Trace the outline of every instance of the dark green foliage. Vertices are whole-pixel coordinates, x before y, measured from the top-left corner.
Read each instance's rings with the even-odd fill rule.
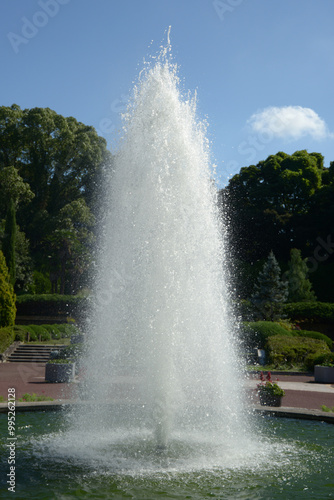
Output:
[[[87,301],[87,299],[82,297],[51,294],[37,295],[25,294],[27,295],[17,296],[17,315],[31,315],[50,316],[65,315],[74,316],[78,315],[80,309]]]
[[[39,271],[35,270],[33,273],[33,277],[32,292],[37,295],[42,294],[50,294],[51,292],[51,282],[48,276]]]
[[[301,337],[305,337],[317,339],[324,341],[328,346],[331,350],[333,346],[333,340],[331,339],[326,335],[319,332],[303,330],[295,330],[296,333]]]
[[[316,339],[324,341],[328,346],[331,349],[333,345],[333,341],[326,335],[319,332],[302,330],[297,330],[286,328],[275,322],[263,321],[259,321],[255,322],[244,322],[242,325],[243,340],[247,347],[252,348],[254,347],[265,348],[266,343],[268,338],[272,336],[297,337],[304,337]]]
[[[292,330],[290,331],[278,324],[273,322],[267,321],[258,321],[256,322],[249,322],[244,323],[242,328],[243,332],[243,336],[245,340],[246,345],[251,348],[254,347],[264,348],[267,340],[271,336],[296,336],[299,334],[297,332]]]
[[[23,342],[32,341],[46,341],[52,339],[59,340],[70,337],[74,334],[78,334],[79,332],[78,328],[73,325],[65,324],[47,324],[43,325],[14,325],[14,332],[15,340],[19,340]]]
[[[15,208],[14,203],[11,198],[9,201],[5,225],[5,231],[4,238],[2,244],[2,248],[9,274],[10,282],[14,288],[16,277],[15,247],[16,245],[16,235],[17,231],[16,224]]]
[[[321,354],[319,355],[314,357],[314,361],[313,359],[314,365],[312,366],[318,365],[325,366],[334,367],[334,353],[332,352],[330,353]]]
[[[13,343],[15,338],[14,331],[13,327],[2,327],[4,328],[0,328],[0,353],[2,353]]]
[[[315,301],[316,299],[315,293],[312,291],[312,287],[311,283],[307,277],[308,275],[308,269],[306,261],[308,259],[302,259],[301,255],[301,251],[297,249],[291,249],[290,254],[289,269],[285,275],[285,276],[288,281],[288,301],[290,302]]]
[[[300,367],[309,368],[316,357],[325,354],[330,353],[329,347],[324,341],[316,339],[299,337],[293,337],[277,335],[268,338],[265,348],[268,358],[268,362],[278,368],[283,366],[290,367]]]
[[[57,327],[58,331],[61,332],[62,338],[68,338],[79,333],[80,333],[80,331],[75,325],[71,324],[58,324]]]
[[[299,237],[299,228],[302,222],[304,228],[308,230],[306,217],[311,208],[313,197],[318,193],[322,186],[322,175],[325,170],[323,164],[323,157],[316,153],[309,153],[305,150],[297,151],[291,155],[281,152],[271,156],[257,164],[242,168],[239,173],[232,178],[224,191],[229,203],[232,223],[232,238],[238,257],[249,262],[264,258],[269,252],[272,247],[280,259],[287,256],[291,246],[302,248],[297,242]]]
[[[14,326],[16,314],[15,298],[13,287],[9,281],[10,280],[8,271],[3,253],[0,250],[0,327]]]
[[[246,166],[230,180],[228,185],[221,194],[220,199],[227,200],[226,208],[230,222],[231,256],[233,262],[238,261],[234,278],[237,284],[237,292],[244,300],[250,296],[249,283],[253,283],[252,269],[274,249],[276,257],[285,271],[291,248],[299,248],[303,256],[308,259],[309,277],[318,300],[326,302],[334,301],[334,289],[332,285],[334,277],[333,229],[334,225],[334,161],[325,169],[323,156],[318,153],[309,153],[305,150],[296,152],[291,155],[281,152],[271,156],[255,165]]]
[[[262,270],[259,275],[255,287],[255,291],[251,298],[251,301],[257,311],[259,318],[272,321],[283,317],[283,306],[287,298],[287,283],[281,280],[281,271],[277,261],[272,251],[271,251],[268,257],[267,261],[264,265]]]
[[[34,341],[38,340],[38,338],[36,332],[29,326],[31,325],[15,325],[14,328],[15,340],[23,342],[28,341]]]
[[[284,305],[284,312],[290,319],[294,321],[298,321],[307,319],[312,320],[325,320],[331,323],[334,323],[334,303],[310,302],[299,302],[297,303],[289,303]]]
[[[64,117],[48,108],[21,109],[15,104],[10,107],[0,106],[0,221],[5,215],[5,206],[13,199],[16,211],[17,222],[30,244],[30,252],[37,271],[48,274],[52,282],[52,292],[76,293],[88,275],[92,257],[93,225],[105,178],[104,164],[111,164],[111,156],[106,147],[106,141],[98,136],[94,128],[79,122],[74,117]]]

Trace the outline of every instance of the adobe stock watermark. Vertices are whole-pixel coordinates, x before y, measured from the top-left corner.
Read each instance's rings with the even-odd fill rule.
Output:
[[[112,120],[108,115],[100,120],[97,130],[98,135],[105,136],[110,135],[115,132],[116,128]],[[112,101],[110,107],[111,112],[119,115],[120,114],[125,112],[129,101],[130,97],[129,95],[121,94],[120,98],[117,98]]]
[[[334,252],[334,242],[332,242],[331,235],[328,235],[325,242],[321,237],[317,237],[316,241],[320,244],[315,248],[312,257],[308,257],[306,263],[310,265],[308,265],[308,272],[311,273],[316,271],[318,267],[319,263],[325,262]]]
[[[221,21],[225,20],[225,15],[234,12],[235,8],[241,5],[244,1],[245,0],[214,0],[212,4],[218,16]]]
[[[325,262],[334,252],[334,242],[332,242],[332,238],[330,234],[326,237],[326,241],[320,237],[317,237],[316,240],[318,244],[315,248],[312,256],[307,257],[305,260],[308,270],[308,274],[315,272],[318,268],[319,264]],[[297,279],[292,285],[292,290],[296,290],[299,285],[299,281]],[[288,279],[289,271],[286,271],[282,277],[283,281]]]
[[[240,142],[237,148],[238,153],[242,156],[247,156],[243,162],[249,164],[256,159],[258,153],[265,149],[265,147],[279,135],[286,125],[286,123],[280,116],[276,116],[276,121],[264,130],[261,130],[256,133],[248,135],[248,136],[245,140]],[[236,171],[242,167],[241,163],[236,160],[232,160],[227,163],[226,167],[230,171]]]
[[[41,10],[37,10],[30,19],[26,17],[21,17],[22,25],[20,34],[12,32],[7,33],[7,37],[16,55],[19,53],[19,49],[22,44],[25,45],[39,33],[40,29],[44,28],[48,23],[50,19],[55,17],[59,12],[62,5],[68,4],[71,0],[39,0],[38,4]]]

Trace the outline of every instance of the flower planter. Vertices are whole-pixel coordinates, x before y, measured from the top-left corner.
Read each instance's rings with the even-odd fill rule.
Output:
[[[45,381],[53,383],[59,383],[70,382],[74,380],[75,374],[75,363],[47,363],[45,370]]]
[[[318,383],[327,383],[331,384],[334,383],[334,367],[316,365],[314,368],[314,374],[315,382]]]
[[[281,407],[282,396],[277,396],[263,392],[261,393],[260,391],[259,395],[260,399],[260,404],[263,406]]]

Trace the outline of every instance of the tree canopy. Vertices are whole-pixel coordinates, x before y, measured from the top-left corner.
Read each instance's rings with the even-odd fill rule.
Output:
[[[331,263],[334,250],[328,242],[334,226],[334,161],[329,168],[324,167],[324,157],[319,153],[312,153],[302,150],[289,155],[283,152],[272,155],[257,164],[242,168],[239,173],[232,178],[222,193],[221,199],[227,200],[226,207],[231,224],[232,257],[245,264],[251,265],[266,258],[272,248],[279,262],[288,262],[291,248],[299,249],[304,258],[309,258],[308,262],[312,263],[313,255],[319,245],[319,241],[325,242],[322,252],[327,255],[326,266]],[[317,290],[317,296],[322,295],[323,300],[330,300],[329,283],[321,287],[321,293]],[[315,269],[320,261],[316,256]],[[315,274],[312,279],[316,280]]]
[[[82,273],[87,266],[76,256],[76,267],[73,263],[74,250],[86,253],[85,244],[93,239],[85,233],[91,226],[98,209],[99,194],[103,185],[104,165],[111,163],[111,156],[106,147],[106,141],[98,135],[93,127],[84,124],[71,117],[65,117],[48,108],[21,109],[17,104],[8,107],[0,106],[0,221],[6,217],[9,200],[13,200],[15,206],[17,223],[29,244],[35,267],[40,271],[45,272],[50,270],[45,262],[47,253],[51,261],[58,266],[56,274],[64,276],[61,289],[65,291],[65,280],[69,279],[68,268],[69,262]],[[59,259],[59,244],[51,243],[52,238],[59,239],[62,232],[63,248],[65,239],[72,258],[67,260],[64,271],[64,259]],[[72,212],[71,217],[64,217],[68,210]],[[74,228],[76,223],[80,225],[80,231]],[[83,229],[85,224],[82,217],[87,221],[87,227]],[[77,278],[73,281],[79,286]],[[66,239],[63,233],[67,231]]]

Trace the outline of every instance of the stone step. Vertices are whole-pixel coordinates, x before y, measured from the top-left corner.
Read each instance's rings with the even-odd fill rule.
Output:
[[[45,363],[49,360],[51,351],[56,350],[63,346],[49,345],[41,345],[35,344],[31,345],[27,344],[21,344],[16,347],[16,349],[8,356],[7,361],[10,362],[38,362]]]

